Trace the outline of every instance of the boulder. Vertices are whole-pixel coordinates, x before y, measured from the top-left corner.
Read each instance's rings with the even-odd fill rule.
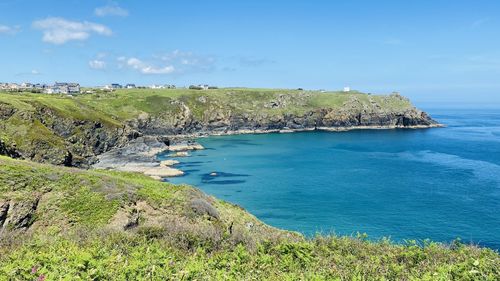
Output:
[[[168,148],[168,150],[173,152],[191,150],[203,150],[204,148],[201,144],[194,142],[186,142],[188,143],[171,144]]]
[[[171,160],[171,159],[169,160],[164,160],[160,162],[160,166],[162,167],[166,167],[175,165],[180,163],[180,162],[176,160]]]
[[[144,174],[149,176],[166,177],[171,177],[180,176],[184,174],[184,172],[180,170],[172,168],[166,167],[152,167],[154,168],[150,168],[144,171]]]
[[[178,152],[177,152],[173,154],[169,155],[172,157],[186,157],[190,156],[188,152],[184,151],[180,151]]]
[[[25,201],[17,202],[13,203],[8,211],[8,216],[6,220],[6,226],[10,229],[21,229],[30,227],[32,225],[34,216],[39,202],[39,198],[33,198],[35,199]]]

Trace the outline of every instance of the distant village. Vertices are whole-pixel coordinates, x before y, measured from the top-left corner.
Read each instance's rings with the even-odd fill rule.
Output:
[[[0,83],[0,92],[25,92],[49,94],[62,94],[71,95],[83,93],[86,94],[91,94],[99,91],[104,92],[111,92],[120,89],[176,89],[177,87],[172,84],[155,84],[147,86],[137,86],[131,83],[123,85],[118,83],[114,83],[102,86],[94,87],[85,87],[83,90],[79,83],[56,82],[52,85],[36,83],[38,84],[30,83]],[[219,89],[217,88],[219,87],[205,84],[199,84],[197,85],[191,85],[188,87],[180,87],[184,89],[201,90]],[[346,86],[342,90],[342,92],[351,92],[351,88]],[[328,91],[321,89],[317,91],[324,93]],[[298,88],[299,92],[305,89]],[[393,92],[394,94],[399,92]]]
[[[148,86],[137,86],[131,83],[123,85],[116,83],[114,83],[98,87],[87,87],[83,90],[79,83],[56,82],[52,85],[36,83],[0,83],[0,91],[15,92],[25,92],[49,94],[65,94],[70,95],[84,93],[93,93],[97,90],[106,91],[110,92],[119,89],[176,89],[176,86],[168,84],[160,85],[155,84]],[[218,87],[205,84],[200,84],[198,85],[190,85],[187,89],[198,90],[218,89]]]

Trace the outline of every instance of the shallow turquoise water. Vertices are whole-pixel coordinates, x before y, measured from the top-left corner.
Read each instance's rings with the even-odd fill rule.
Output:
[[[299,231],[309,235],[319,232],[349,235],[365,231],[371,238],[390,237],[394,240],[429,238],[433,240],[447,242],[459,237],[465,242],[472,242],[498,249],[500,245],[500,111],[470,110],[435,110],[430,113],[441,123],[448,124],[447,128],[416,130],[366,130],[337,133],[315,132],[284,134],[244,135],[203,138],[198,141],[208,150],[194,152],[192,157],[178,159],[182,162],[178,167],[188,173],[184,177],[170,179],[171,182],[192,184],[217,197],[241,205],[266,223],[281,228]],[[210,172],[217,172],[219,176],[211,177]]]

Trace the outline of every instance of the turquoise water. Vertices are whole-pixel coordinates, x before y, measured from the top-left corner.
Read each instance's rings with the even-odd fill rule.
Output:
[[[394,240],[429,238],[438,241],[449,242],[458,237],[465,241],[500,249],[500,111],[470,110],[435,110],[430,112],[434,118],[449,127],[423,130],[362,130],[337,133],[315,132],[284,134],[244,135],[203,138],[198,141],[208,149],[192,153],[192,157],[180,158],[181,163],[178,167],[186,172],[186,176],[170,179],[171,182],[192,184],[217,197],[240,205],[270,225],[311,235],[317,232],[351,235],[357,232],[365,232],[372,238],[389,237]],[[210,176],[210,172],[216,172],[218,176]]]

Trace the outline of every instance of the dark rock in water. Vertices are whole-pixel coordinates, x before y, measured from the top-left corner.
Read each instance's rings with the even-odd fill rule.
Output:
[[[251,175],[243,174],[239,174],[220,172],[213,172],[211,173],[202,175],[202,182],[213,182],[213,180],[221,178],[227,178],[244,177],[248,177]]]
[[[203,182],[208,184],[225,185],[232,185],[244,183],[247,182],[244,180],[215,180],[213,181]]]
[[[205,214],[213,218],[218,219],[220,218],[219,213],[215,207],[214,207],[207,201],[204,199],[199,198],[191,200],[191,207],[195,213],[201,215],[205,215]]]

